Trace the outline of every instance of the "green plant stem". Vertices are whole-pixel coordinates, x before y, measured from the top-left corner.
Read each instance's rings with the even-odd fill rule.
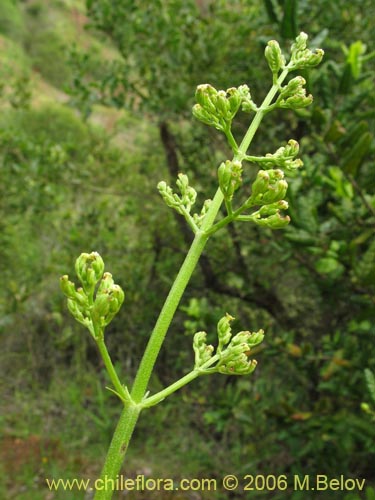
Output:
[[[290,70],[286,67],[277,80],[273,85],[255,115],[253,120],[240,145],[239,150],[234,159],[242,160],[245,155],[258,128],[264,116],[267,112],[268,108],[278,91],[282,83]]]
[[[206,232],[212,225],[223,201],[223,194],[218,189],[203,222],[201,230],[197,232],[191,247],[168,295],[152,333],[140,365],[133,387],[131,394],[133,400],[137,403],[141,402],[146,391],[153,368],[166,334],[178,306],[181,298],[195,268],[202,252],[208,239]]]
[[[236,210],[231,212],[225,217],[211,227],[207,232],[209,236],[213,234],[234,220],[238,220],[239,215],[245,210],[249,208],[248,206],[244,205],[243,205]]]
[[[143,408],[147,408],[156,405],[168,396],[175,392],[196,378],[201,374],[200,370],[196,369],[190,372],[186,375],[177,381],[161,391],[147,398],[142,405]]]
[[[115,485],[113,484],[120,470],[134,429],[138,419],[141,408],[137,405],[132,404],[124,408],[116,428],[109,448],[104,466],[101,473],[100,479],[96,480],[95,487],[96,487],[95,500],[110,500],[112,497]]]
[[[141,403],[142,408],[147,408],[153,406],[157,404],[163,400],[168,396],[175,392],[196,378],[201,375],[208,374],[207,369],[221,358],[219,355],[215,355],[206,363],[198,368],[196,368],[166,388],[160,391],[152,396],[146,398],[142,404]]]
[[[106,368],[111,380],[114,387],[116,391],[124,403],[130,401],[129,396],[125,390],[119,379],[116,371],[114,367],[103,338],[100,338],[96,340],[98,347]]]
[[[191,247],[168,295],[150,338],[137,373],[131,393],[131,397],[134,403],[124,408],[110,446],[101,476],[102,481],[108,478],[114,479],[120,471],[127,447],[141,410],[141,403],[146,391],[154,366],[168,329],[187,285],[202,253],[209,237],[209,231],[213,225],[224,199],[222,192],[219,187],[205,217],[201,228],[196,234]],[[281,84],[289,72],[285,69],[270,90],[254,117],[251,124],[234,156],[234,160],[242,160],[265,114],[268,107],[277,93]],[[95,500],[110,500],[113,494],[112,490],[96,492]]]

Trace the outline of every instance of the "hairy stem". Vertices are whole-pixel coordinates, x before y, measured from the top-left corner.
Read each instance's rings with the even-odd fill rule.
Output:
[[[123,410],[113,436],[102,471],[100,479],[95,481],[95,487],[96,491],[95,496],[95,500],[110,500],[115,489],[114,484],[116,478],[120,470],[134,429],[138,419],[141,408],[136,405],[129,405]]]
[[[116,391],[120,397],[124,402],[129,401],[129,396],[125,390],[119,379],[107,349],[103,338],[99,338],[97,342],[98,347],[106,368],[111,380],[114,387]]]
[[[208,369],[220,359],[220,355],[216,355],[211,358],[203,365],[193,370],[180,379],[175,382],[161,391],[157,393],[152,396],[146,398],[142,404],[142,408],[147,408],[156,405],[167,397],[186,385],[199,376],[208,373]]]
[[[196,235],[189,251],[173,285],[168,295],[152,333],[140,365],[133,387],[131,394],[134,401],[138,404],[143,399],[156,360],[168,329],[173,318],[182,296],[208,239],[206,232],[212,225],[221,206],[223,199],[222,192],[218,190],[212,202],[205,218],[201,229]]]

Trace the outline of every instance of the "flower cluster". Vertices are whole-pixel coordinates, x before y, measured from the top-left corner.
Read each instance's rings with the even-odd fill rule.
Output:
[[[291,46],[291,59],[289,65],[290,68],[294,70],[297,69],[304,69],[313,67],[317,66],[321,62],[324,55],[324,51],[318,48],[314,51],[307,48],[308,35],[302,31]]]
[[[76,261],[75,266],[76,273],[83,287],[76,288],[75,284],[65,275],[60,278],[60,285],[63,292],[68,299],[67,302],[68,308],[75,319],[87,328],[96,340],[103,337],[105,328],[112,320],[119,310],[124,300],[124,293],[120,286],[115,284],[111,274],[107,272],[104,273],[104,263],[100,255],[96,252],[89,253],[82,253]]]
[[[233,197],[234,192],[241,186],[242,182],[242,165],[240,161],[235,160],[233,161],[228,160],[220,165],[218,169],[218,175],[219,185],[222,192],[226,200],[231,201]]]
[[[189,180],[187,175],[180,173],[176,182],[176,184],[179,190],[180,194],[175,193],[169,185],[164,181],[159,182],[157,187],[166,205],[176,210],[179,214],[183,215],[195,233],[201,225],[211,203],[210,199],[205,200],[200,213],[190,214],[192,206],[195,204],[197,194],[194,188],[189,185]]]
[[[199,370],[203,373],[207,373],[218,372],[223,374],[236,375],[241,375],[248,374],[253,372],[257,364],[256,360],[250,358],[252,348],[259,344],[263,341],[264,335],[263,329],[256,332],[242,331],[233,336],[230,323],[235,319],[227,313],[218,323],[217,327],[218,343],[216,351],[213,346],[207,344],[207,336],[206,332],[197,332],[194,337],[193,346],[195,354],[195,369]]]
[[[212,86],[208,84],[203,84],[198,86],[195,95],[197,103],[193,108],[193,115],[199,120],[208,125],[214,126],[217,129],[225,132],[230,129],[232,120],[242,105],[243,111],[255,111],[257,108],[251,97],[250,91],[247,85],[243,85],[237,88],[233,87],[226,90],[217,90]]]

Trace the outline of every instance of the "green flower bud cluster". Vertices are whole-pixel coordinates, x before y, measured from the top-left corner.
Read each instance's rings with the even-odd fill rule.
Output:
[[[194,337],[193,346],[195,353],[195,369],[201,369],[203,373],[219,372],[225,374],[241,375],[251,373],[255,369],[257,362],[253,359],[248,359],[251,353],[251,349],[263,341],[264,335],[263,329],[253,333],[246,331],[239,332],[233,338],[230,323],[235,319],[227,313],[218,323],[217,327],[218,341],[218,346],[214,355],[214,347],[206,343],[207,336],[206,332],[197,332]],[[213,366],[209,365],[211,360]]]
[[[265,50],[265,56],[271,70],[274,75],[278,75],[279,71],[285,68],[286,62],[281,50],[278,42],[274,40],[269,41]]]
[[[207,345],[206,340],[207,342],[207,333],[203,331],[199,331],[194,335],[193,344],[193,349],[195,353],[195,368],[199,368],[211,359],[214,348],[212,345]]]
[[[278,107],[283,108],[298,109],[306,107],[310,105],[313,101],[313,96],[310,94],[306,96],[306,90],[303,86],[307,83],[304,78],[299,75],[291,80],[286,86],[282,87],[280,91],[280,95],[276,103]]]
[[[247,208],[260,204],[260,208],[248,216],[243,216],[241,220],[249,220],[261,226],[265,226],[274,229],[279,229],[285,227],[290,221],[289,216],[282,216],[280,211],[288,209],[288,203],[284,200],[287,190],[288,185],[284,178],[284,172],[279,169],[274,169],[270,170],[260,170],[255,180],[252,185],[252,194],[245,204]]]
[[[224,317],[220,319],[217,325],[218,345],[216,353],[220,355],[223,349],[229,342],[232,336],[231,328],[230,324],[235,318],[227,313]]]
[[[250,113],[251,112],[255,112],[259,109],[258,108],[251,98],[251,94],[248,85],[244,84],[240,86],[239,86],[237,90],[241,98],[241,107],[242,111]]]
[[[290,220],[290,216],[283,216],[280,212],[280,210],[286,210],[288,207],[288,203],[284,200],[277,201],[278,202],[262,206],[260,209],[251,214],[251,220],[258,225],[268,227],[272,229],[280,229],[284,227],[289,224]]]
[[[214,126],[217,129],[225,132],[230,129],[232,121],[242,104],[245,111],[257,109],[251,98],[250,91],[247,85],[240,86],[239,88],[230,88],[225,91],[221,90],[217,91],[214,87],[208,84],[198,85],[195,96],[198,103],[193,106],[193,115],[199,120],[208,125]]]
[[[227,160],[226,162],[221,163],[218,169],[218,173],[219,185],[224,197],[228,201],[232,201],[234,192],[241,186],[242,182],[242,178],[241,176],[243,171],[241,162],[236,160],[231,161]]]
[[[299,154],[299,145],[297,141],[292,139],[288,141],[286,146],[281,147],[273,154],[269,153],[264,157],[262,159],[262,166],[267,169],[269,168],[278,167],[284,169],[288,173],[293,172],[302,166],[303,164],[302,160],[294,158]]]
[[[165,181],[159,182],[157,187],[162,197],[167,205],[168,206],[175,209],[179,213],[186,216],[186,213],[190,213],[191,208],[195,202],[197,194],[194,188],[189,185],[189,181],[187,176],[180,173],[176,182],[182,196],[174,193],[171,187],[167,185]]]
[[[188,176],[180,173],[176,182],[180,192],[180,195],[173,192],[172,188],[167,185],[164,181],[159,182],[157,187],[167,206],[175,209],[179,214],[183,215],[195,233],[198,229],[200,227],[212,201],[211,199],[206,199],[200,213],[190,214],[191,209],[195,202],[197,194],[195,190],[189,184]]]
[[[217,366],[217,369],[219,373],[231,375],[244,375],[252,373],[255,369],[257,365],[257,360],[248,358],[251,353],[251,349],[262,342],[264,338],[264,330],[260,330],[256,332],[243,331],[234,336],[222,354]]]
[[[251,196],[246,203],[247,206],[264,205],[272,204],[281,200],[285,197],[287,191],[288,185],[284,177],[284,172],[279,169],[274,169],[272,170],[259,170],[256,178],[252,185],[252,192]]]
[[[120,286],[114,283],[111,273],[105,272],[99,286],[94,303],[91,310],[91,316],[94,324],[99,324],[102,329],[109,324],[118,312],[124,300],[124,293]]]
[[[83,287],[76,288],[73,282],[69,281],[69,277],[65,275],[60,278],[60,285],[63,292],[66,295],[68,308],[75,319],[89,329],[90,333],[97,339],[102,337],[104,333],[104,329],[112,320],[119,310],[124,300],[124,293],[120,286],[115,284],[110,273],[104,273],[104,262],[97,252],[81,254],[76,261],[75,268],[78,277]]]
[[[291,48],[291,59],[288,65],[289,69],[303,69],[313,67],[320,63],[324,55],[324,51],[321,49],[317,49],[314,51],[307,49],[307,45],[308,35],[302,31],[297,37]]]
[[[82,253],[77,259],[75,263],[75,270],[78,277],[81,283],[86,294],[90,294],[94,289],[96,285],[101,278],[103,274],[104,270],[104,264],[103,260],[100,255],[96,252],[89,253]]]

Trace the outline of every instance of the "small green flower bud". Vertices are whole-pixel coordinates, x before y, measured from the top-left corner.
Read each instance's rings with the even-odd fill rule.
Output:
[[[67,305],[70,312],[75,319],[80,323],[89,328],[89,326],[91,323],[89,318],[85,315],[84,314],[83,308],[73,299],[68,299],[67,301]]]
[[[283,199],[284,198],[287,191],[288,185],[288,184],[285,180],[282,180],[278,181],[274,184],[269,186],[268,190],[264,193],[261,199],[261,203],[264,204],[271,204]]]
[[[205,110],[210,113],[215,114],[216,110],[215,104],[217,95],[217,90],[209,84],[202,84],[197,87],[195,96],[198,104]]]
[[[232,118],[229,101],[227,100],[225,91],[218,91],[216,99],[216,109],[225,121],[229,122]]]
[[[242,105],[242,109],[244,112],[248,112],[257,111],[257,107],[255,103],[252,100],[249,87],[246,85],[242,85],[238,87],[238,91],[241,98]]]
[[[316,49],[315,52],[311,52],[305,63],[305,67],[313,67],[319,65],[322,60],[324,56],[324,51],[321,49]]]
[[[202,331],[195,333],[193,340],[193,346],[197,348],[201,348],[204,345],[206,345],[207,333],[203,331]]]
[[[253,347],[261,343],[264,339],[264,332],[261,328],[259,331],[251,333],[247,341],[248,345],[251,347]]]
[[[283,228],[287,225],[288,225],[290,221],[290,217],[289,216],[285,216],[285,217],[281,216],[280,213],[276,213],[278,214],[273,215],[266,219],[268,222],[267,226],[271,228],[272,229],[279,229]]]
[[[75,289],[75,284],[68,280],[68,276],[66,274],[60,278],[60,286],[64,294],[70,299],[76,302],[82,308],[88,307],[88,299],[86,294],[82,288]]]
[[[215,115],[208,112],[199,104],[195,104],[192,109],[193,115],[196,118],[207,125],[214,126],[217,130],[222,130],[222,126],[219,122],[218,118]]]
[[[84,289],[86,293],[91,293],[95,287],[96,283],[101,279],[104,271],[104,263],[100,255],[96,252],[91,252],[90,254],[86,253],[82,253],[77,259],[75,265],[76,274],[81,282]]]
[[[76,295],[76,291],[74,283],[70,281],[68,275],[63,275],[65,276],[60,277],[60,287],[65,296],[71,299],[75,299]]]
[[[305,50],[307,45],[308,36],[305,32],[301,32],[296,38],[294,43],[293,43],[291,47],[291,51],[292,57],[300,51]]]
[[[190,212],[192,205],[195,203],[197,195],[196,190],[189,185],[189,181],[187,176],[181,173],[179,173],[176,183],[180,191],[182,196],[181,201],[186,210]]]
[[[296,170],[302,167],[303,165],[303,163],[301,159],[297,159],[295,160],[287,160],[284,165],[284,167],[287,173],[291,174]]]
[[[167,190],[168,186],[166,182],[164,181],[160,181],[157,186],[158,190],[161,192],[163,192]]]
[[[251,199],[255,201],[256,200],[264,194],[267,190],[269,186],[270,180],[270,176],[267,171],[263,170],[259,170],[256,178],[252,185],[252,190]]]
[[[159,192],[167,206],[168,206],[175,209],[180,213],[179,208],[182,203],[178,196],[174,194],[172,188],[165,183],[167,182],[162,181],[158,183],[157,187],[159,191]]]
[[[233,197],[234,192],[239,188],[242,182],[241,173],[242,175],[242,167],[241,162],[237,161],[231,161],[227,160],[226,162],[221,164],[218,169],[219,186],[225,198],[230,201]]]
[[[296,94],[288,98],[284,101],[284,100],[281,101],[279,105],[282,108],[298,109],[306,107],[310,105],[313,101],[313,97],[311,94],[307,96],[305,94],[305,89],[303,93]]]
[[[271,204],[265,205],[261,207],[258,211],[259,215],[263,218],[272,215],[276,214],[279,210],[279,209],[276,202]]]
[[[102,326],[104,326],[105,318],[108,314],[110,310],[110,304],[111,298],[108,290],[106,293],[102,293],[96,297],[91,313],[93,321],[98,323]]]
[[[242,342],[242,343],[235,345],[230,344],[226,350],[224,352],[223,358],[234,359],[238,358],[241,355],[249,350],[249,346],[246,342]]]
[[[104,293],[97,294],[91,313],[94,324],[96,323],[103,327],[108,325],[119,311],[124,300],[125,295],[123,291],[119,285],[114,284],[108,289],[102,292]]]
[[[287,201],[285,200],[279,200],[276,204],[277,208],[281,210],[285,210],[288,209],[289,205]]]
[[[257,365],[257,361],[255,360],[248,361],[246,355],[244,354],[234,361],[231,361],[225,364],[218,367],[218,372],[223,374],[230,375],[244,375],[252,373],[255,369]]]
[[[111,273],[107,272],[106,271],[103,275],[103,276],[98,289],[97,294],[98,295],[105,293],[110,290],[113,285],[114,285],[114,281]]]
[[[125,296],[124,292],[120,286],[115,284],[111,288],[109,293],[111,298],[110,302],[110,306],[109,313],[106,318],[106,325],[108,324],[119,311],[123,303]]]
[[[284,99],[302,91],[303,91],[303,87],[306,83],[306,80],[301,76],[297,76],[289,81],[285,86],[281,88],[280,92],[280,96],[284,98]]]
[[[296,141],[292,139],[290,140],[289,140],[284,150],[284,157],[287,157],[291,159],[296,157],[298,155],[299,151],[299,143]]]
[[[234,346],[245,343],[247,344],[247,341],[249,337],[250,333],[251,332],[245,331],[240,331],[242,332],[237,333],[232,339],[229,347]]]
[[[198,332],[194,335],[193,343],[193,347],[195,354],[195,368],[198,368],[208,361],[212,356],[214,349],[212,345],[207,345],[206,343],[207,333],[202,331]]]
[[[228,344],[231,338],[231,329],[230,324],[234,319],[234,317],[233,317],[227,313],[224,317],[220,319],[217,325],[217,332],[219,344],[218,343],[217,353],[219,354],[222,350],[224,346]]]
[[[242,99],[240,93],[238,89],[234,87],[227,89],[228,99],[228,101],[230,109],[231,117],[233,118],[237,112],[241,104]]]
[[[277,74],[280,70],[284,68],[285,64],[285,59],[282,53],[279,45],[276,40],[269,41],[265,50],[265,56],[267,60],[272,73]]]

